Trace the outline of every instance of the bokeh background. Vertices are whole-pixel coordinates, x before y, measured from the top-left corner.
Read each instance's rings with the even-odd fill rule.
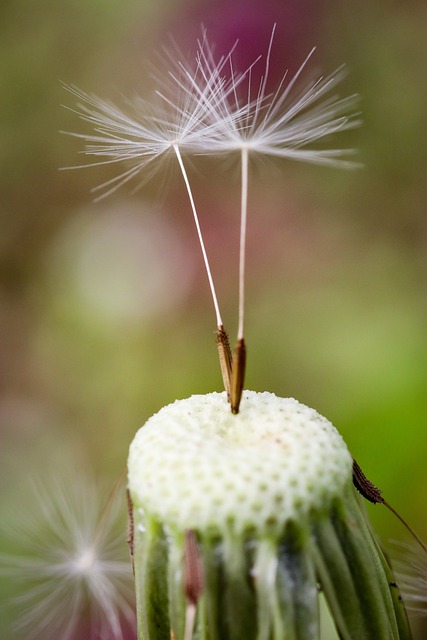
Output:
[[[134,195],[127,187],[96,204],[91,189],[115,175],[107,166],[71,172],[58,169],[82,163],[82,143],[58,132],[85,130],[75,114],[60,105],[74,106],[74,98],[61,87],[63,82],[114,100],[123,95],[149,97],[153,89],[152,68],[165,73],[157,54],[173,38],[184,53],[193,51],[203,23],[218,52],[226,52],[238,37],[237,58],[243,65],[265,51],[274,21],[278,23],[272,56],[272,75],[297,68],[313,45],[318,46],[309,73],[330,72],[345,62],[349,72],[342,86],[342,94],[360,93],[364,127],[341,138],[342,145],[357,146],[364,168],[351,172],[288,162],[255,167],[251,177],[248,247],[247,324],[248,363],[246,387],[295,397],[328,417],[340,430],[359,464],[399,512],[427,539],[427,211],[427,107],[427,7],[424,2],[301,0],[175,0],[3,0],[0,4],[0,219],[0,387],[2,519],[5,523],[23,495],[25,481],[59,468],[64,457],[86,461],[100,477],[116,479],[125,464],[128,446],[136,430],[154,412],[174,399],[222,389],[214,339],[215,319],[184,187],[176,176],[159,177]],[[191,176],[226,326],[233,338],[237,325],[238,169],[219,162],[197,166]],[[383,543],[408,537],[392,514],[378,506],[368,508]],[[425,637],[422,620],[417,622],[419,638]],[[2,625],[0,636],[11,637]]]

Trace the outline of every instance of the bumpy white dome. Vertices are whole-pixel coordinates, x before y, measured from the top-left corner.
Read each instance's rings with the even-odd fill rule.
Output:
[[[278,398],[274,394],[244,391],[239,415],[232,415],[224,393],[196,395],[164,407],[139,430],[131,446],[128,465],[130,489],[135,510],[140,508],[163,523],[181,529],[205,530],[211,528],[222,531],[230,527],[239,532],[249,529],[280,531],[289,519],[300,521],[312,510],[327,508],[334,497],[339,496],[352,480],[352,458],[341,436],[330,422],[315,411],[290,398]]]

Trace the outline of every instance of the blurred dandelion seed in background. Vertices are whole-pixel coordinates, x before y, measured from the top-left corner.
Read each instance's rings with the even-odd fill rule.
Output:
[[[413,614],[423,615],[427,616],[427,553],[417,545],[413,543],[395,542],[394,545],[396,549],[394,564],[404,602],[408,611]]]
[[[87,637],[105,640],[124,640],[124,629],[131,629],[135,627],[133,579],[126,544],[126,521],[124,511],[123,482],[118,483],[106,502],[100,488],[90,475],[74,469],[72,473],[52,476],[51,481],[36,482],[34,486],[35,499],[27,513],[20,511],[15,522],[8,523],[3,532],[17,550],[0,554],[0,573],[9,577],[17,586],[19,592],[10,603],[2,604],[15,607],[17,613],[15,629],[18,638],[29,640],[74,640],[86,637],[82,629],[90,628]]]

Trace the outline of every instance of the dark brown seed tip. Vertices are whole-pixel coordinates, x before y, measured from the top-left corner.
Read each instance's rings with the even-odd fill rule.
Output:
[[[374,485],[364,474],[357,462],[353,458],[353,483],[356,488],[363,497],[369,501],[374,504],[380,503],[384,503],[384,499],[381,494],[381,490]]]
[[[217,330],[216,335],[216,339],[217,345],[222,378],[228,401],[230,402],[231,371],[232,369],[232,358],[228,335],[222,324]]]
[[[415,531],[393,507],[382,497],[381,492],[372,482],[368,480],[355,460],[353,458],[353,484],[362,496],[373,504],[382,504],[392,513],[393,513],[426,553],[427,553],[427,548],[425,544]]]
[[[234,415],[238,413],[244,386],[244,381],[246,365],[246,346],[243,338],[240,338],[237,342],[233,353],[231,373],[230,401],[231,405],[231,410]]]

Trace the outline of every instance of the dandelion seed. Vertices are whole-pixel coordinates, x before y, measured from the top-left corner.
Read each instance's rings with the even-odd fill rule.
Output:
[[[96,190],[103,190],[102,198],[113,193],[116,189],[142,174],[147,179],[160,169],[162,161],[173,156],[177,162],[185,184],[198,236],[213,301],[218,329],[223,326],[217,297],[192,190],[182,156],[183,153],[196,152],[207,147],[210,138],[222,124],[215,120],[211,125],[207,120],[207,93],[214,94],[220,87],[216,89],[210,86],[201,96],[192,91],[192,83],[195,81],[188,69],[182,78],[174,75],[174,80],[180,88],[178,99],[175,91],[171,96],[158,91],[160,102],[157,106],[140,99],[130,105],[136,114],[132,117],[109,102],[84,93],[74,87],[65,87],[79,99],[76,111],[80,118],[94,126],[96,135],[88,135],[73,133],[68,134],[86,141],[86,155],[105,158],[107,160],[95,161],[92,165],[130,162],[131,166],[117,176],[97,187]]]
[[[243,336],[244,293],[244,253],[246,233],[248,190],[248,167],[249,157],[256,154],[297,160],[311,163],[347,167],[356,166],[341,158],[354,151],[343,149],[306,149],[307,145],[341,131],[356,127],[361,123],[356,114],[345,115],[356,103],[357,97],[353,96],[343,99],[331,98],[321,101],[339,82],[343,76],[342,70],[312,83],[301,92],[293,96],[293,90],[313,53],[313,49],[292,79],[286,83],[287,75],[286,71],[274,94],[267,94],[269,67],[274,34],[273,28],[265,65],[265,71],[258,88],[251,87],[250,73],[248,77],[247,101],[249,117],[244,116],[238,120],[232,122],[234,126],[223,130],[221,139],[217,141],[217,152],[238,151],[241,156],[241,214],[240,295],[241,302],[240,307],[238,338]],[[239,98],[235,92],[235,100],[239,106]],[[242,112],[242,107],[238,106],[238,111]],[[255,95],[252,103],[250,99]]]
[[[206,152],[224,154],[236,152],[240,153],[241,171],[241,222],[240,227],[238,329],[231,388],[243,389],[244,371],[238,368],[245,350],[244,337],[245,293],[245,265],[249,178],[249,158],[258,155],[292,159],[311,163],[345,167],[357,166],[344,158],[352,150],[307,148],[308,146],[332,135],[358,126],[360,122],[357,114],[351,112],[357,101],[356,95],[341,99],[327,96],[343,77],[343,68],[327,77],[322,77],[297,92],[296,85],[314,52],[313,48],[295,75],[288,81],[286,71],[274,93],[268,93],[270,61],[275,30],[274,25],[265,61],[264,73],[257,87],[252,84],[252,67],[259,62],[259,57],[246,71],[237,73],[233,66],[232,51],[217,63],[205,38],[199,46],[198,62],[202,83],[193,82],[193,90],[201,101],[209,103],[208,113],[212,119],[213,134]],[[232,400],[232,410],[238,412],[241,390]],[[224,77],[225,63],[229,63],[229,81]],[[218,127],[213,126],[215,120]]]
[[[106,506],[102,504],[99,491],[90,476],[75,473],[61,479],[55,477],[49,485],[36,485],[36,502],[38,510],[7,529],[18,547],[16,554],[0,554],[0,573],[9,576],[17,585],[21,593],[10,603],[17,612],[16,631],[28,640],[80,640],[84,620],[89,620],[91,637],[103,640],[122,640],[126,629],[134,628],[135,620],[133,603],[134,595],[131,566],[127,557],[125,523],[122,510],[123,497],[120,492],[114,491]]]

